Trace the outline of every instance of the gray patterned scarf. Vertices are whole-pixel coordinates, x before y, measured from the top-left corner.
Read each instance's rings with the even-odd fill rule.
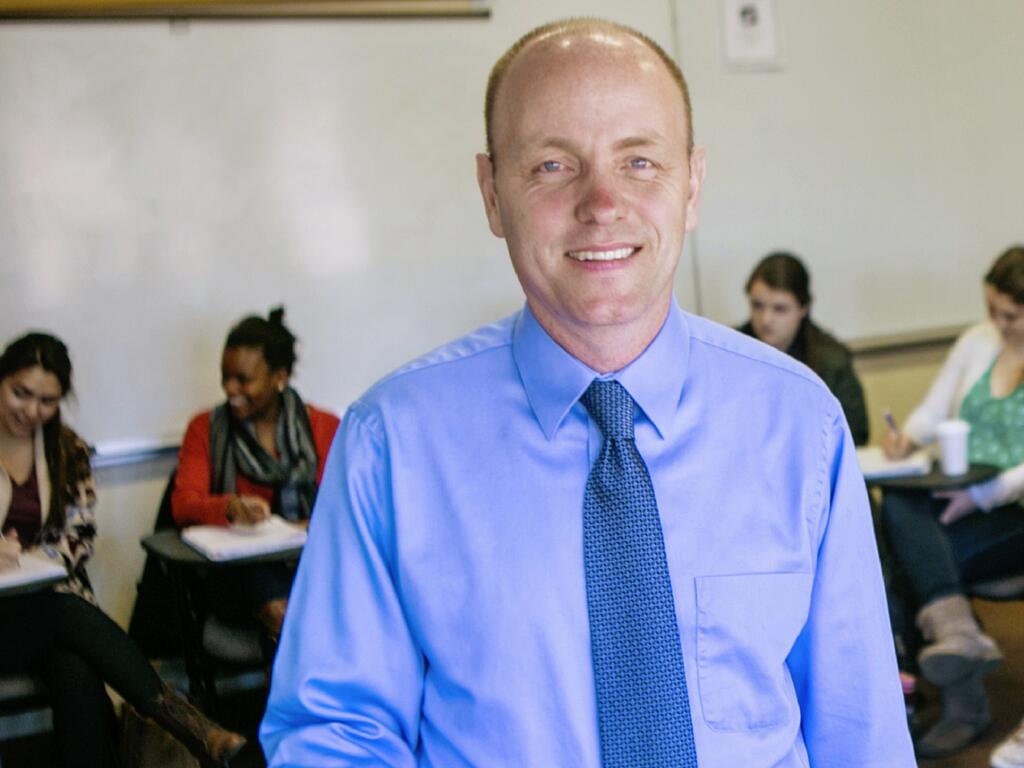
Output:
[[[251,481],[274,488],[272,512],[291,521],[309,519],[317,491],[316,478],[318,461],[307,409],[295,390],[289,387],[282,394],[282,406],[278,419],[276,441],[280,459],[275,459],[258,442],[252,425],[235,419],[226,403],[215,408],[211,415],[209,444],[212,466],[211,492],[217,494],[236,492],[236,477],[239,472]]]

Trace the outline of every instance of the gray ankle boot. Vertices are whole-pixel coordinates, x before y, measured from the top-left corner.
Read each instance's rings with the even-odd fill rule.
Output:
[[[971,676],[988,674],[998,666],[1003,657],[994,640],[982,632],[974,616],[969,602],[964,595],[956,594],[934,600],[921,609],[917,617],[917,624],[926,640],[930,642],[919,654],[918,663],[924,677],[938,686],[944,686]]]
[[[923,758],[942,758],[962,750],[981,736],[991,723],[987,697],[981,672],[942,687],[943,711],[941,718],[915,743],[915,753]]]

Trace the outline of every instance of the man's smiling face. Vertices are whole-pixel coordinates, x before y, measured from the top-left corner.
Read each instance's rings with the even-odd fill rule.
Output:
[[[494,111],[494,157],[478,156],[478,175],[492,232],[506,239],[513,265],[532,310],[552,336],[587,334],[588,329],[614,325],[660,325],[671,299],[673,279],[686,231],[695,226],[698,194],[703,171],[701,151],[689,154],[685,106],[681,90],[657,55],[637,39],[615,32],[582,30],[530,43],[513,61],[497,93]]]

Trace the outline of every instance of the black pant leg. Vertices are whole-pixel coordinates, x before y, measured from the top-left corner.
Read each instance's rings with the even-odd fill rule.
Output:
[[[212,572],[209,579],[207,592],[212,610],[220,617],[231,622],[243,622],[254,616],[262,606],[274,600],[288,598],[295,571],[284,563],[260,563],[251,565],[220,569]]]
[[[999,507],[987,512],[974,513],[948,526],[946,530],[963,579],[967,584],[1021,574],[1024,570],[1024,509],[1018,503]]]
[[[890,491],[884,495],[882,503],[882,519],[891,550],[907,578],[917,605],[923,606],[940,597],[963,592],[958,563],[946,531],[938,521],[943,502],[932,498],[928,492]]]
[[[55,643],[60,647],[75,652],[88,662],[98,676],[136,708],[143,710],[161,695],[162,685],[159,677],[140,649],[117,624],[98,608],[73,595],[56,594],[57,628],[58,636]]]
[[[58,756],[62,768],[114,768],[113,729],[113,710],[102,681],[90,665],[80,655],[58,646],[47,653],[38,670],[49,688]]]

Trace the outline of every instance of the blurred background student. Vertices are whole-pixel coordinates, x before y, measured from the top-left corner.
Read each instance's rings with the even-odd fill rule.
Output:
[[[747,280],[745,288],[749,302],[750,318],[739,330],[792,356],[812,369],[824,382],[840,402],[856,445],[864,445],[868,439],[868,423],[862,386],[853,368],[852,355],[848,348],[813,322],[810,316],[812,299],[808,272],[801,261],[790,252],[772,252],[757,264]]]
[[[338,416],[305,403],[289,384],[296,357],[296,338],[284,324],[284,309],[276,308],[266,318],[247,316],[229,331],[222,354],[221,379],[226,401],[212,410],[199,413],[189,423],[181,446],[172,503],[173,516],[178,526],[246,524],[257,524],[274,514],[292,522],[308,523],[328,451],[339,423]],[[218,614],[234,621],[253,615],[274,641],[279,636],[294,571],[284,563],[265,563],[226,570],[209,584],[211,601]]]
[[[921,673],[943,691],[943,717],[915,743],[920,756],[939,757],[958,751],[980,736],[991,722],[983,677],[1003,659],[994,641],[978,626],[963,585],[1024,572],[1024,509],[1020,504],[1024,485],[1024,246],[1013,246],[1000,255],[983,278],[989,320],[969,328],[960,336],[927,394],[900,430],[883,435],[882,447],[891,459],[906,456],[919,446],[934,442],[939,422],[957,417],[971,424],[968,446],[969,462],[998,466],[1000,473],[992,480],[960,490],[939,493],[887,491],[882,500],[882,517],[889,545],[909,584],[917,611],[916,622],[926,643],[917,658]]]
[[[139,649],[122,629],[97,607],[84,567],[93,550],[95,497],[87,445],[61,421],[60,402],[71,390],[72,366],[64,343],[49,334],[31,333],[12,342],[0,356],[0,558],[0,571],[15,569],[28,553],[58,562],[67,569],[68,577],[51,589],[0,599],[0,674],[35,673],[44,679],[50,694],[59,761],[61,767],[104,768],[115,765],[111,733],[113,712],[103,684],[108,684],[131,704],[176,736],[205,765],[220,765],[240,750],[245,740],[216,726],[169,686],[165,686]]]

